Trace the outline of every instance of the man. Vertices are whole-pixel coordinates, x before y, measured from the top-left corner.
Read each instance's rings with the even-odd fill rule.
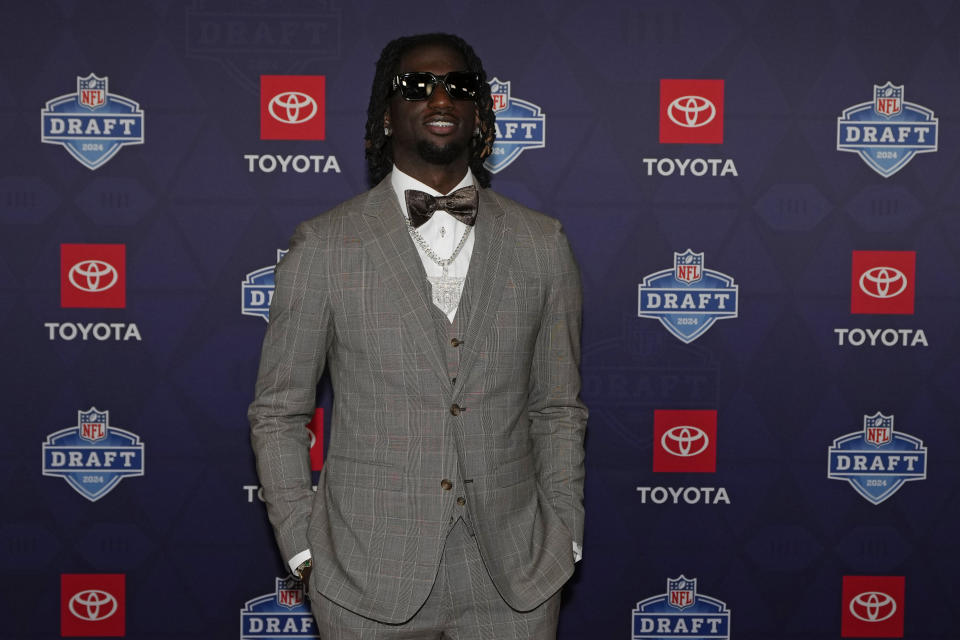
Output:
[[[463,39],[441,33],[396,39],[385,48],[377,65],[366,126],[367,161],[373,189],[299,226],[276,273],[276,287],[250,419],[264,497],[283,557],[304,581],[323,640],[346,638],[555,638],[560,589],[571,574],[583,533],[583,438],[587,413],[579,398],[580,279],[560,224],[486,189],[490,176],[481,163],[491,152],[495,134],[491,95],[481,62]],[[314,411],[316,383],[328,364],[334,392],[330,446],[316,492],[312,494],[306,423]]]

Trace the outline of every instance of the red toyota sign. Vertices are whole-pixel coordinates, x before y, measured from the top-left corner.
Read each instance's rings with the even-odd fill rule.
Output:
[[[723,138],[724,79],[660,79],[660,116],[659,143],[722,144]]]
[[[61,308],[126,308],[125,250],[125,244],[61,244]]]
[[[842,597],[842,619],[841,638],[904,638],[904,610],[905,576],[843,576]]]
[[[654,410],[653,472],[695,472],[712,473],[716,471],[717,410]]]
[[[325,140],[325,75],[262,75],[260,79],[261,139],[268,140]]]
[[[61,574],[61,637],[125,637],[125,574]]]
[[[851,314],[914,314],[915,272],[916,251],[853,251],[852,258],[851,301]]]

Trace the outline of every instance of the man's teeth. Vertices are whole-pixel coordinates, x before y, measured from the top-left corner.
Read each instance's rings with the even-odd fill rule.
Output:
[[[447,127],[452,127],[454,123],[443,121],[434,121],[429,123],[431,127],[432,126]]]

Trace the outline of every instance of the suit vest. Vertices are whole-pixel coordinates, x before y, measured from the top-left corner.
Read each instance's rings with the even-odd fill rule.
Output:
[[[469,301],[465,289],[452,322],[437,306],[431,304],[431,308],[437,329],[437,337],[442,340],[443,351],[448,375],[453,386],[460,373],[460,367],[463,341],[462,337],[466,327],[462,320],[469,314]],[[466,526],[471,536],[475,535],[470,514],[470,507],[467,503],[464,488],[464,482],[473,482],[468,478],[464,478],[462,461],[458,459],[456,464],[457,470],[456,478],[452,478],[452,486],[449,490],[454,492],[457,496],[450,516],[450,531],[456,525],[458,520],[462,520]]]

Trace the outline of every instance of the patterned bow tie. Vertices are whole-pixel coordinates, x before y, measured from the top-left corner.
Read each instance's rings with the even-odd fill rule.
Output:
[[[411,224],[415,229],[428,221],[436,210],[441,210],[445,211],[458,220],[469,226],[473,226],[476,220],[478,201],[478,193],[475,186],[468,186],[453,192],[446,196],[435,197],[419,190],[405,190],[405,198]]]

